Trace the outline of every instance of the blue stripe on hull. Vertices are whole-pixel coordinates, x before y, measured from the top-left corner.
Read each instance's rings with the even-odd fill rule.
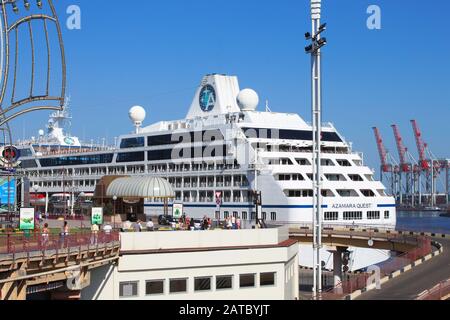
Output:
[[[263,209],[311,209],[314,207],[311,205],[266,205],[268,206],[263,206]],[[217,205],[187,204],[183,206],[186,208],[217,208]],[[228,208],[233,208],[237,209],[241,208],[246,209],[252,209],[255,207],[252,205],[224,205],[220,207],[222,208],[220,209]],[[145,207],[148,207],[159,208],[164,206],[161,204],[145,204]],[[322,206],[323,210],[328,208],[327,204]],[[169,205],[170,208],[173,205]]]

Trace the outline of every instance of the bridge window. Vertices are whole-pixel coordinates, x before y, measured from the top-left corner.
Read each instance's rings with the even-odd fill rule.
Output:
[[[143,152],[135,152],[131,153],[122,153],[117,156],[117,161],[118,163],[131,162],[143,162],[145,159],[145,153]]]
[[[120,298],[128,298],[137,297],[138,295],[138,284],[140,284],[136,281],[134,282],[123,282],[119,284],[119,294]]]
[[[370,220],[380,220],[381,215],[380,211],[368,211],[367,214],[367,219]]]
[[[324,216],[324,220],[327,221],[338,221],[339,219],[339,213],[337,212],[325,212]]]
[[[362,220],[363,218],[363,213],[361,212],[344,212],[344,220],[348,221],[357,220]]]
[[[187,291],[187,279],[171,279],[170,282],[170,292],[171,294],[176,293],[186,293]]]
[[[153,280],[151,281],[147,281],[146,284],[146,295],[159,295],[164,294],[164,280]]]
[[[387,196],[385,190],[381,189],[376,191],[378,192],[378,194],[382,197],[386,197]]]
[[[137,148],[144,147],[145,145],[145,138],[143,137],[136,137],[138,138],[134,138],[124,139],[121,141],[120,148],[123,149]]]

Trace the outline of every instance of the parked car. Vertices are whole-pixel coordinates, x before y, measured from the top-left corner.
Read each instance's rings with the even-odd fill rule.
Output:
[[[174,222],[176,222],[176,220],[171,216],[160,215],[158,218],[158,224],[161,225],[170,225]]]

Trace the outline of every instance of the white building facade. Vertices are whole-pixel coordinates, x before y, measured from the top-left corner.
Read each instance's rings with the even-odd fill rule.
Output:
[[[125,233],[121,235],[122,246],[120,259],[117,264],[92,271],[91,285],[82,292],[82,300],[256,300],[294,300],[299,298],[298,268],[299,264],[299,247],[297,242],[289,239],[287,227],[277,229],[222,231]]]

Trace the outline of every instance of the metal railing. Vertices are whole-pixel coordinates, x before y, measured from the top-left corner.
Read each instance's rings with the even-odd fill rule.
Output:
[[[40,232],[24,233],[14,233],[0,234],[0,259],[4,256],[12,256],[13,260],[20,255],[41,254],[45,256],[47,252],[56,253],[68,253],[76,251],[83,252],[92,250],[108,248],[112,244],[120,242],[120,233],[116,231],[110,232],[99,232],[96,234],[89,232],[83,232],[66,235],[58,234],[44,234]]]
[[[420,237],[418,240],[418,246],[412,250],[396,257],[394,257],[378,265],[377,266],[380,272],[380,279],[389,276],[413,263],[418,260],[432,253],[432,244],[431,239],[424,237]],[[373,274],[363,273],[353,277],[342,282],[329,290],[322,293],[322,300],[339,300],[357,291],[365,288],[372,283],[368,283],[373,276]]]

